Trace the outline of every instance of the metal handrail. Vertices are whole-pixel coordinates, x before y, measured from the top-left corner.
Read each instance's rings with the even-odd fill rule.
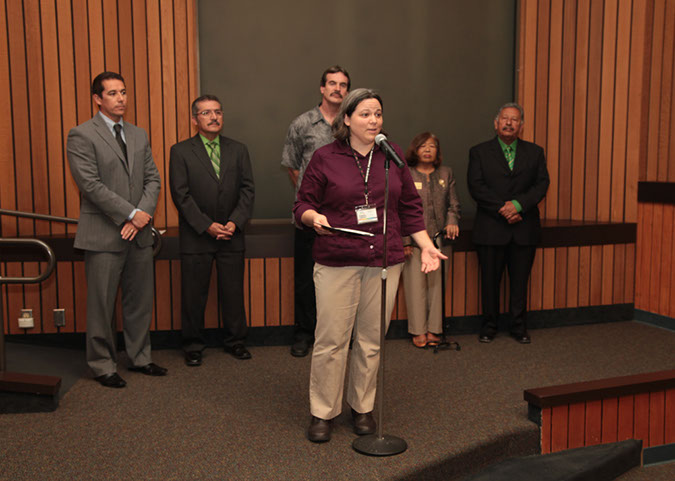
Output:
[[[10,216],[40,220],[59,222],[70,224],[78,224],[78,219],[42,214],[18,211],[14,210],[0,209],[0,215],[10,215]],[[151,230],[153,237],[153,256],[157,256],[157,255],[161,248],[162,244],[161,234],[159,232],[155,227],[151,225]]]
[[[48,278],[52,273],[56,264],[56,258],[52,249],[44,242],[38,239],[0,238],[0,246],[11,245],[34,245],[42,248],[46,254],[48,263],[46,268],[40,275],[33,277],[4,277],[0,275],[0,287],[4,284],[29,284],[42,282]],[[6,358],[4,338],[4,309],[0,292],[0,372],[5,371],[6,365]]]
[[[0,274],[0,284],[37,283],[47,279],[51,274],[56,264],[56,258],[52,249],[44,242],[38,239],[26,238],[0,238],[0,246],[13,244],[16,245],[23,245],[30,244],[38,246],[44,250],[47,256],[47,260],[48,264],[46,270],[39,275],[34,277],[4,277]]]

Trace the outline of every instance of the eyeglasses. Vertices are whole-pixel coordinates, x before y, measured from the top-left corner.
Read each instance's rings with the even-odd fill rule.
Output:
[[[204,110],[197,113],[197,115],[206,118],[212,117],[210,116],[214,113],[216,117],[219,117],[223,115],[223,111],[221,110]]]

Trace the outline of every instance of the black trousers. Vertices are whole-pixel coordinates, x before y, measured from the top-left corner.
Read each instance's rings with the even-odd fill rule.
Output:
[[[315,231],[310,229],[300,229],[296,228],[294,240],[294,275],[295,309],[295,340],[306,339],[313,340],[316,323],[316,301],[313,277],[314,260],[312,254],[312,249],[316,235]]]
[[[483,321],[481,328],[481,335],[495,335],[498,329],[497,320],[499,313],[499,290],[501,279],[505,266],[508,268],[510,288],[509,310],[511,317],[510,332],[515,335],[522,335],[526,330],[527,284],[536,251],[536,246],[521,246],[512,242],[506,245],[476,245],[477,249],[481,272],[481,281]]]
[[[218,294],[218,302],[224,329],[224,345],[231,346],[244,341],[247,331],[247,327],[244,303],[243,287],[244,271],[244,252],[223,252],[219,251],[213,253],[191,254],[181,254],[181,286],[182,290],[181,299],[183,350],[188,351],[202,350],[206,344],[203,336],[204,318],[213,263],[215,259],[217,272]]]

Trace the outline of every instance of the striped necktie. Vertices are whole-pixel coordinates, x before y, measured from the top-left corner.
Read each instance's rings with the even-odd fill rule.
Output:
[[[514,166],[515,156],[515,152],[512,146],[508,145],[505,149],[505,154],[508,165],[510,170],[513,170]]]
[[[211,141],[207,143],[210,151],[209,156],[215,171],[217,178],[220,174],[220,157],[219,146],[216,141]]]

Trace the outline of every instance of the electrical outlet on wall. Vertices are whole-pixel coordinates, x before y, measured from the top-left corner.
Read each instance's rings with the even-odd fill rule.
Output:
[[[34,328],[34,322],[33,313],[32,309],[21,309],[21,317],[18,318],[18,324],[19,328],[28,329]]]
[[[57,327],[63,327],[66,325],[65,318],[65,309],[63,308],[58,308],[53,310],[53,314],[54,324]]]

